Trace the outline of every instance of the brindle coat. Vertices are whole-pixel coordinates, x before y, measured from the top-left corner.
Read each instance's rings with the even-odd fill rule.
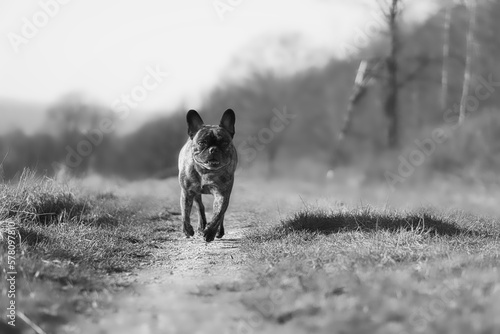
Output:
[[[224,215],[228,207],[234,180],[234,175],[238,160],[236,150],[232,142],[234,131],[235,116],[232,110],[228,109],[224,114],[219,125],[204,125],[202,119],[196,111],[192,110],[188,111],[187,118],[189,139],[181,150],[179,156],[179,180],[181,187],[181,211],[183,223],[183,230],[187,237],[194,236],[194,231],[190,221],[190,214],[193,202],[197,202],[199,223],[198,230],[204,235],[204,239],[208,242],[213,241],[215,236],[220,239],[224,234]],[[202,200],[202,194],[210,194],[214,195],[213,217],[208,225]]]

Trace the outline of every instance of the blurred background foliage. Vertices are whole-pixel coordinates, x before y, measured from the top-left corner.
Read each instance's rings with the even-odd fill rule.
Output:
[[[222,112],[229,107],[237,113],[235,145],[240,148],[243,142],[252,145],[249,138],[268,126],[277,108],[297,117],[251,158],[243,157],[240,164],[271,175],[296,175],[321,179],[329,169],[347,168],[356,170],[368,180],[384,178],[384,171],[398,169],[398,156],[415,149],[414,141],[428,139],[434,129],[446,127],[445,110],[460,104],[466,63],[469,10],[465,4],[444,2],[441,10],[418,26],[400,24],[398,32],[399,95],[397,107],[399,141],[394,148],[387,143],[388,119],[384,111],[385,87],[383,73],[370,82],[365,95],[354,106],[351,126],[340,146],[338,141],[360,61],[364,59],[385,59],[389,53],[390,33],[381,33],[366,46],[347,59],[333,58],[324,65],[317,65],[298,72],[275,69],[264,69],[251,65],[259,60],[257,50],[234,61],[256,68],[243,78],[229,79],[211,91],[198,110],[207,123],[217,123]],[[117,129],[122,122],[114,111],[91,102],[76,94],[69,94],[47,110],[45,124],[38,132],[26,134],[19,130],[12,130],[0,136],[0,158],[2,162],[2,176],[5,180],[16,178],[27,167],[50,176],[56,175],[65,164],[69,147],[75,149],[107,117]],[[177,175],[177,154],[187,138],[185,119],[186,108],[179,107],[147,122],[132,132],[124,133],[117,131],[105,134],[98,145],[74,167],[64,168],[66,172],[79,176],[94,173],[131,179],[154,177],[161,178]],[[445,143],[440,145],[420,170],[422,174],[446,173],[467,178],[493,179],[500,166],[500,87],[496,87],[491,97],[481,102],[478,110],[470,115]],[[497,34],[500,30],[500,1],[478,2],[470,87],[471,95],[481,83],[478,78],[500,82],[500,39]],[[444,25],[447,8],[451,8],[449,68],[449,83],[446,106],[441,105]],[[294,57],[297,36],[287,36],[276,41],[283,57]]]

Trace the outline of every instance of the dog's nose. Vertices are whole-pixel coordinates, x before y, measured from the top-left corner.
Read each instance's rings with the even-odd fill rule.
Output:
[[[209,149],[209,153],[212,154],[215,152],[216,148],[214,147],[210,147]]]

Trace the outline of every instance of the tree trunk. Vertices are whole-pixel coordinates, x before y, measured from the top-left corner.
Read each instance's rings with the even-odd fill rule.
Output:
[[[443,111],[447,108],[448,104],[449,74],[448,70],[449,66],[450,52],[450,33],[451,21],[452,5],[448,5],[445,10],[444,34],[443,39],[443,55],[441,89],[441,110]]]
[[[390,38],[391,38],[391,50],[389,55],[386,60],[386,64],[388,75],[386,91],[385,108],[385,113],[389,123],[388,128],[388,144],[389,148],[397,148],[399,145],[399,132],[398,97],[399,92],[398,81],[398,63],[397,58],[399,51],[399,45],[397,21],[399,0],[393,0],[388,14]]]
[[[474,33],[476,26],[476,7],[477,5],[475,0],[469,0],[468,6],[469,8],[469,25],[467,35],[467,40],[466,63],[464,73],[463,87],[460,108],[459,120],[459,124],[463,124],[465,120],[466,114],[467,100],[469,93],[469,89],[471,78],[472,67],[474,50]]]
[[[352,123],[352,119],[354,108],[356,104],[364,95],[366,91],[366,87],[369,80],[365,80],[368,63],[366,60],[362,60],[358,68],[358,69],[353,89],[351,94],[341,130],[338,136],[338,140],[339,142],[343,141],[347,133],[350,129]]]

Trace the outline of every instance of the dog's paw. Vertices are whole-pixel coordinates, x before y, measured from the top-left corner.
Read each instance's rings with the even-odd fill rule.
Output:
[[[204,239],[206,242],[210,242],[214,240],[216,232],[215,230],[209,228],[204,231]]]
[[[183,230],[187,238],[194,236],[194,230],[192,226],[188,225],[184,225],[184,226]]]
[[[203,235],[206,227],[206,225],[202,226],[204,225],[199,225],[197,229],[198,232],[202,235]]]
[[[217,238],[219,239],[223,237],[225,233],[224,234],[224,229],[223,228],[219,229],[219,230],[216,235],[216,239]]]

